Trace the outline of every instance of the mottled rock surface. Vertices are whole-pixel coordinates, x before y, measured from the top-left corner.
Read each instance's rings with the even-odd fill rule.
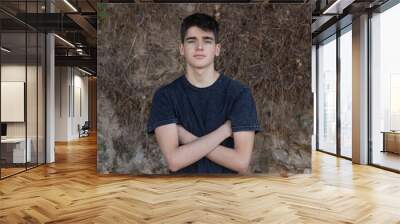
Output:
[[[221,56],[217,59],[216,68],[235,79],[239,80],[251,88],[256,103],[259,120],[264,131],[256,135],[255,144],[251,164],[252,171],[256,173],[309,173],[311,168],[311,138],[313,126],[313,101],[311,89],[311,12],[309,4],[147,4],[100,4],[98,16],[98,151],[97,171],[101,173],[162,174],[168,173],[165,161],[153,135],[148,136],[145,130],[153,94],[162,85],[168,83],[184,73],[184,62],[178,51],[180,39],[179,29],[182,18],[195,12],[202,12],[215,15],[220,24],[222,49]]]

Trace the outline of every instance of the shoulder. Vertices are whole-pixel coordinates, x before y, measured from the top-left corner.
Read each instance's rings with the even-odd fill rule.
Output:
[[[158,88],[155,93],[154,96],[168,96],[174,93],[178,88],[178,87],[182,81],[182,75],[171,82],[163,85]]]
[[[251,92],[250,89],[247,85],[240,81],[232,78],[226,75],[225,76],[225,77],[227,85],[228,88],[227,88],[230,94],[230,95],[237,96],[244,92]]]

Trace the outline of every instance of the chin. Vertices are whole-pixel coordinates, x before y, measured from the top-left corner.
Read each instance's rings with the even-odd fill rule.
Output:
[[[208,67],[213,63],[191,63],[191,65],[190,63],[191,67],[198,69],[200,69]]]
[[[195,69],[204,69],[208,67],[210,65],[192,65],[191,67]]]

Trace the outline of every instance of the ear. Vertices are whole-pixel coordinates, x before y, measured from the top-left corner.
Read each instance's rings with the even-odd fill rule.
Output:
[[[184,55],[184,48],[182,43],[181,43],[179,49],[180,49],[180,53],[183,57]]]
[[[217,43],[219,44],[216,44],[216,47],[215,56],[219,56],[220,54],[221,44]]]

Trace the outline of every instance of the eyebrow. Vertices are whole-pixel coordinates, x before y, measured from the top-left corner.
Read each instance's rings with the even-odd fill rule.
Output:
[[[206,36],[201,39],[208,40],[214,40],[214,38],[209,36]],[[184,39],[186,40],[196,40],[196,37],[188,37],[186,38]]]

